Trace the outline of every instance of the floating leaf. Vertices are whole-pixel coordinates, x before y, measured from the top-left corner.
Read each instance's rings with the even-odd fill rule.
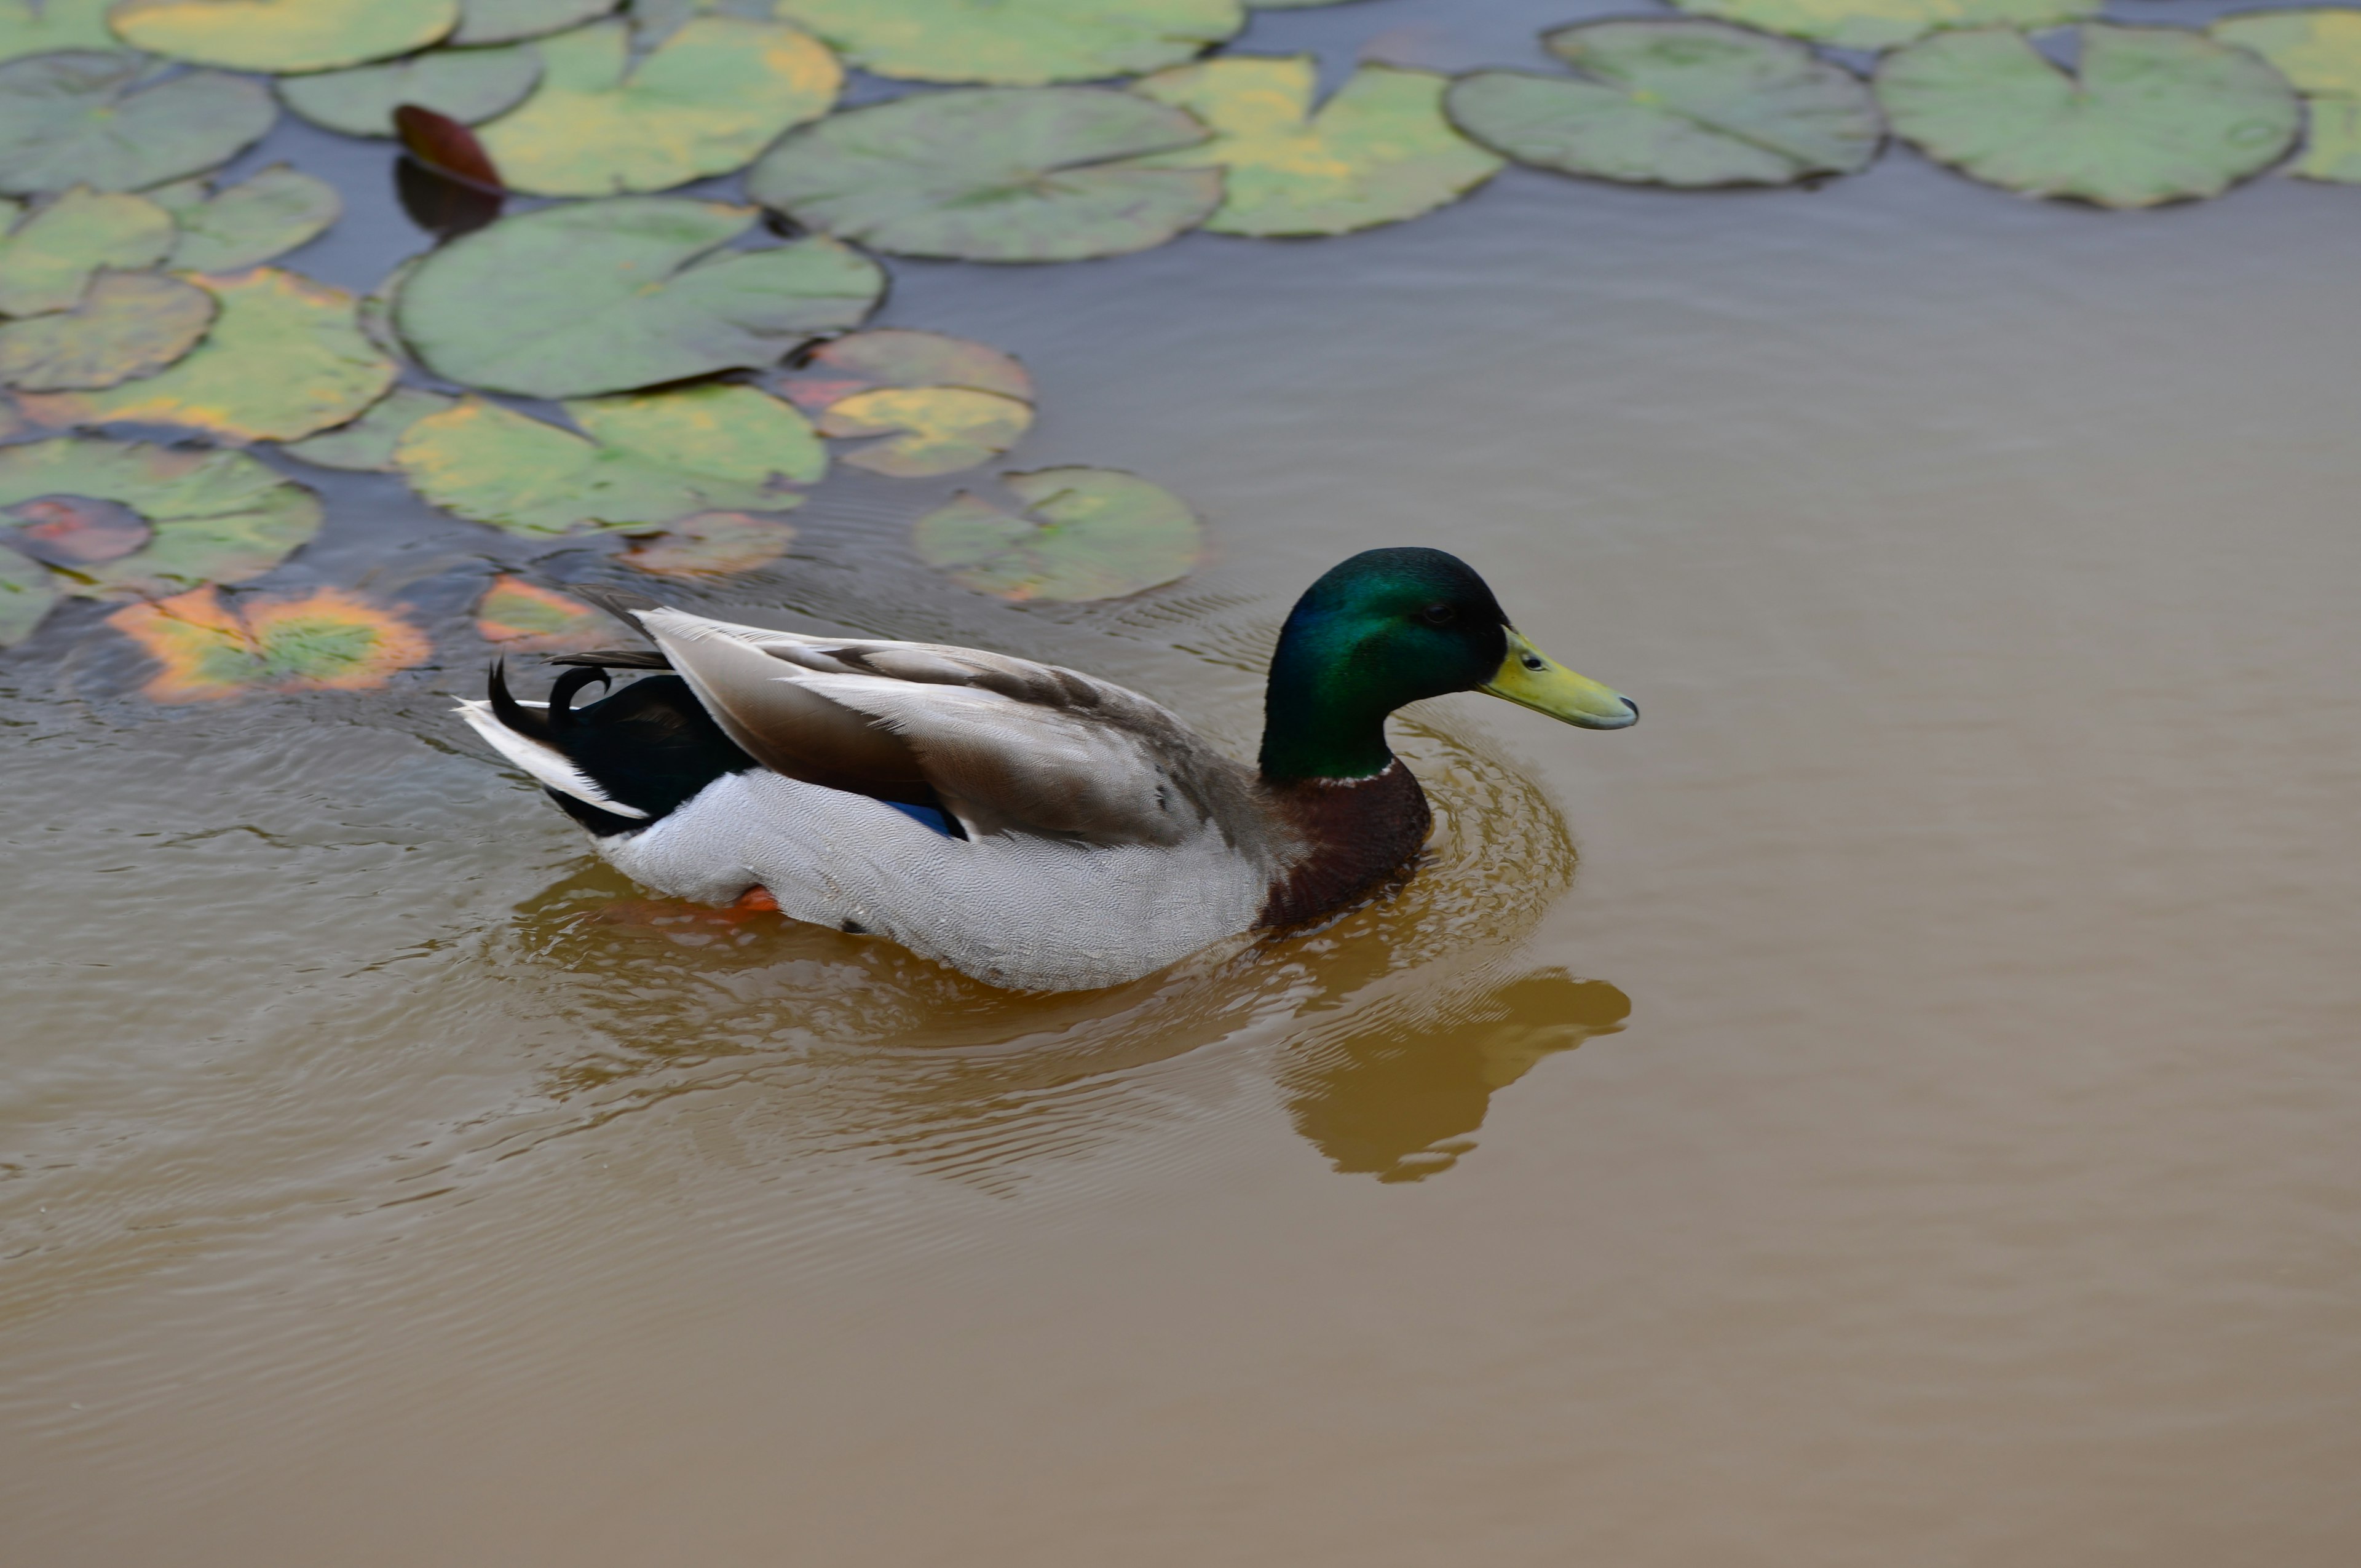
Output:
[[[399,263],[376,288],[359,301],[356,310],[356,323],[365,337],[386,356],[398,361],[407,358],[409,351],[392,324],[392,312],[401,290],[424,257],[413,256]]]
[[[109,388],[137,377],[151,376],[176,362],[202,339],[217,313],[214,298],[204,291],[179,279],[149,273],[101,273],[77,308],[0,324],[0,382],[38,392]]]
[[[0,0],[0,60],[59,51],[96,51],[120,49],[121,43],[105,26],[105,14],[115,0]]]
[[[127,54],[73,52],[37,56],[0,65],[0,192],[23,193],[63,191],[79,184],[110,192],[139,190],[218,166],[264,135],[277,115],[269,92],[258,82],[213,71],[191,71],[136,90],[144,62]]]
[[[775,14],[806,25],[853,63],[878,75],[924,81],[1025,86],[1090,80],[1149,71],[1184,60],[1236,34],[1246,18],[1238,0],[778,0]]]
[[[790,485],[815,483],[826,470],[826,454],[809,424],[791,405],[746,386],[711,385],[681,390],[567,402],[564,407],[589,439],[477,398],[415,422],[398,442],[396,457],[413,487],[431,503],[466,518],[525,534],[562,532],[587,522],[620,525],[670,522],[693,511],[719,509],[784,511],[801,502]]]
[[[1314,115],[1316,60],[1304,57],[1232,56],[1162,72],[1135,84],[1135,91],[1195,114],[1217,133],[1205,146],[1143,160],[1167,168],[1214,162],[1224,170],[1224,200],[1203,226],[1213,232],[1256,236],[1334,235],[1413,217],[1463,196],[1498,172],[1503,159],[1459,135],[1443,115],[1442,99],[1450,79],[1433,72],[1366,64]]]
[[[1796,43],[1712,21],[1650,20],[1600,21],[1545,33],[1544,45],[1576,70],[1576,80],[1509,71],[1478,71],[1452,84],[1445,107],[1461,130],[1520,162],[1579,175],[1686,187],[1789,183],[1810,176],[1855,172],[1874,159],[1884,131],[1873,97],[1861,79]]]
[[[103,269],[137,269],[152,266],[170,252],[175,234],[171,215],[148,199],[126,193],[97,193],[77,186],[24,220],[0,244],[0,314],[27,315],[70,309],[81,300],[93,274]]]
[[[1205,128],[1189,115],[1122,93],[1089,88],[970,89],[917,94],[833,115],[781,141],[748,175],[748,193],[800,222],[891,253],[995,261],[1067,260],[1131,252],[1159,245],[1203,220],[1221,202],[1220,177],[1211,170],[1146,168],[1126,159],[1203,142]]]
[[[735,511],[703,511],[675,521],[660,535],[634,540],[623,558],[631,567],[656,575],[692,577],[742,573],[766,565],[784,556],[796,535],[795,528],[782,521]]]
[[[2104,0],[1673,0],[1681,10],[1841,48],[1877,51],[1905,44],[1938,29],[2003,27],[2039,30],[2098,15]]]
[[[141,690],[150,700],[171,703],[233,697],[253,691],[354,690],[381,687],[396,673],[422,663],[432,653],[428,639],[407,620],[353,594],[327,587],[299,598],[258,598],[232,609],[210,586],[174,598],[126,607],[106,618],[163,666]]]
[[[202,64],[263,72],[302,72],[333,70],[402,54],[428,46],[450,32],[458,18],[458,0],[120,0],[108,16],[115,33],[137,49]]]
[[[40,565],[10,549],[0,547],[0,649],[11,646],[29,636],[61,596],[56,577]]]
[[[2361,182],[2361,13],[2347,9],[2309,9],[2235,15],[2215,22],[2208,31],[2217,40],[2257,52],[2285,75],[2305,100],[2308,127],[2304,149],[2289,172],[2302,178],[2340,182]]]
[[[608,615],[578,600],[510,574],[497,577],[476,607],[476,630],[486,641],[501,645],[504,652],[554,653],[588,651],[612,643],[616,634],[615,623]]]
[[[841,85],[841,70],[829,51],[803,31],[781,23],[716,16],[692,20],[634,67],[630,62],[630,29],[620,22],[596,25],[539,43],[544,68],[541,85],[520,107],[485,127],[483,141],[509,187],[538,194],[587,196],[660,190],[744,167],[785,129],[827,114]]]
[[[807,353],[795,369],[773,378],[774,387],[809,413],[818,413],[849,395],[879,388],[952,387],[995,393],[1029,403],[1035,399],[1032,380],[1019,360],[985,344],[941,334],[910,329],[872,329],[834,339]]]
[[[816,333],[855,324],[873,308],[884,285],[876,264],[826,236],[762,250],[722,249],[756,223],[757,210],[706,202],[643,196],[557,206],[513,216],[450,244],[423,260],[401,290],[395,314],[401,335],[437,374],[467,385],[531,396],[566,397],[647,386],[735,367],[758,367],[774,362]]]
[[[226,272],[252,266],[293,249],[328,229],[342,213],[342,202],[333,185],[282,163],[270,166],[203,203],[182,206],[173,214],[181,234],[171,257],[174,268],[203,272]]]
[[[219,302],[220,313],[205,339],[194,351],[161,373],[99,392],[63,392],[25,397],[22,404],[30,415],[47,424],[129,422],[178,424],[237,440],[292,440],[347,421],[382,395],[397,375],[395,364],[378,352],[356,326],[354,297],[341,290],[278,269],[260,269],[233,277],[194,279]]]
[[[421,106],[469,126],[503,113],[523,100],[540,80],[540,55],[530,47],[510,47],[437,49],[402,60],[323,73],[280,78],[277,93],[289,108],[308,121],[347,135],[382,137],[395,135],[393,109],[403,103]]]
[[[23,501],[0,510],[10,521],[5,527],[5,542],[19,554],[44,564],[71,570],[119,559],[150,544],[156,532],[137,511],[122,503],[83,497],[50,496]]]
[[[462,0],[461,23],[447,41],[458,45],[492,44],[537,38],[587,22],[613,11],[619,0]]]
[[[1026,513],[1015,515],[965,492],[916,524],[913,543],[921,559],[971,588],[1013,599],[1085,600],[1124,596],[1183,576],[1199,563],[1203,547],[1202,525],[1182,501],[1159,487],[1119,470],[1061,467],[1002,476]]]
[[[834,404],[821,419],[820,433],[830,437],[889,436],[842,455],[850,465],[891,477],[914,477],[942,475],[971,467],[1006,452],[1022,437],[1033,421],[1030,405],[998,394],[957,388],[887,389],[853,395]]]
[[[457,400],[445,394],[417,389],[398,387],[351,422],[285,445],[284,452],[317,466],[343,470],[389,472],[400,470],[394,453],[401,437],[419,420],[454,406]]]
[[[1886,58],[1876,71],[1876,91],[1896,132],[1934,158],[1982,181],[2030,195],[2072,198],[2119,209],[2213,195],[2279,159],[2298,134],[2301,106],[2284,79],[2256,56],[2186,30],[2092,25],[2081,29],[2079,81],[2042,56],[2022,36],[2004,30],[1939,34]]]
[[[322,508],[313,494],[243,453],[191,450],[88,438],[59,438],[0,449],[0,508],[57,496],[117,502],[137,513],[154,532],[148,544],[118,557],[80,563],[64,589],[90,597],[126,594],[160,597],[210,582],[233,582],[268,571],[317,533]]]

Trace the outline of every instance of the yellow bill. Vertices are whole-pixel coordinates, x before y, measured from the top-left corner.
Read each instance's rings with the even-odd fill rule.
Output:
[[[1577,674],[1549,658],[1512,627],[1507,630],[1507,653],[1497,674],[1480,690],[1579,727],[1600,729],[1621,729],[1638,722],[1638,705],[1611,689]]]

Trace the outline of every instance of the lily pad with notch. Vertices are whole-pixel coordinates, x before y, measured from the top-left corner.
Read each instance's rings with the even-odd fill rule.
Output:
[[[93,277],[103,269],[135,270],[153,266],[170,255],[177,236],[171,214],[150,200],[132,193],[101,193],[78,186],[22,217],[0,243],[0,314],[27,316],[70,309],[81,301]]]
[[[972,589],[1016,600],[1078,601],[1121,597],[1179,579],[1196,567],[1205,550],[1202,523],[1184,503],[1164,488],[1123,471],[1085,467],[1062,467],[1001,476],[1020,508],[1014,512],[966,492],[917,521],[913,544],[922,561]]]
[[[438,41],[452,31],[459,17],[459,0],[120,0],[108,15],[112,30],[137,49],[199,64],[260,72],[306,72],[338,69],[412,52]]]
[[[148,272],[102,272],[75,308],[0,323],[0,382],[33,392],[101,389],[162,371],[194,348],[214,321],[217,306],[210,292],[181,279]]]
[[[2207,31],[2219,41],[2253,50],[2286,76],[2304,101],[2307,129],[2302,151],[2287,171],[2303,179],[2361,184],[2361,12],[2342,8],[2304,9],[2243,13],[2216,20]]]
[[[275,87],[282,102],[299,116],[316,125],[351,136],[386,137],[397,135],[392,113],[400,104],[420,105],[463,124],[473,125],[500,115],[525,100],[541,79],[542,64],[538,52],[529,46],[434,49],[407,59],[341,71],[281,78]]]
[[[2105,0],[1671,0],[1680,9],[1700,16],[1845,49],[1878,51],[1893,49],[1939,30],[2005,27],[2034,31],[2067,24],[2099,15]]]
[[[449,395],[416,388],[396,387],[356,419],[342,425],[284,445],[283,452],[320,466],[349,471],[396,472],[401,468],[395,455],[400,439],[416,421],[453,407],[458,400]]]
[[[177,206],[172,214],[181,234],[170,258],[172,267],[190,271],[222,273],[250,267],[293,250],[328,230],[342,214],[342,202],[334,185],[282,163],[272,165],[203,201]]]
[[[1238,33],[1246,19],[1239,0],[778,0],[775,13],[807,27],[853,63],[876,75],[928,82],[1025,86],[1093,80],[1151,71],[1189,59]]]
[[[394,674],[425,662],[433,651],[426,636],[402,615],[347,591],[325,587],[300,597],[260,597],[230,606],[212,586],[171,598],[126,607],[108,616],[108,623],[135,641],[162,667],[141,689],[152,700],[168,703],[229,698],[261,691],[357,690],[382,687]]]
[[[61,192],[82,184],[104,192],[141,190],[219,166],[264,136],[276,117],[276,106],[267,88],[252,81],[211,71],[188,71],[144,85],[145,61],[128,53],[68,52],[37,56],[0,64],[0,192],[17,194]]]

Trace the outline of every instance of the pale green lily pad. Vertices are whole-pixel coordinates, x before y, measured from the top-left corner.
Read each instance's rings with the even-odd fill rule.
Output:
[[[244,600],[234,608],[224,603],[216,590],[208,586],[170,598],[130,606],[111,614],[107,622],[140,644],[161,667],[141,690],[151,700],[171,703],[235,697],[257,691],[352,690],[382,687],[393,674],[424,662],[433,650],[426,636],[399,613],[345,590],[324,587],[299,597],[274,596]]]
[[[406,60],[336,71],[281,78],[276,85],[280,97],[296,115],[316,125],[348,135],[382,137],[396,136],[391,112],[397,104],[412,103],[470,126],[504,113],[524,100],[541,79],[540,54],[529,45],[492,48],[435,49]]]
[[[70,309],[81,301],[93,275],[104,269],[132,270],[153,266],[170,253],[176,235],[170,215],[154,203],[135,194],[96,192],[77,186],[26,218],[0,242],[0,314],[24,316]]]
[[[618,0],[461,0],[461,21],[447,41],[461,46],[496,44],[543,37],[604,16],[617,8]]]
[[[282,163],[271,166],[200,203],[181,206],[173,214],[181,235],[171,257],[174,268],[201,272],[227,272],[255,265],[302,246],[329,228],[341,214],[342,203],[334,185]]]
[[[782,23],[710,16],[691,21],[635,66],[630,60],[630,28],[620,22],[602,23],[537,44],[544,65],[541,85],[520,107],[485,126],[480,138],[508,187],[537,194],[587,196],[660,190],[745,166],[785,130],[827,114],[841,86],[842,70],[829,50],[805,32]]]
[[[122,44],[106,27],[105,15],[115,0],[0,0],[0,60],[51,52],[119,49]]]
[[[1548,77],[1510,71],[1483,71],[1455,81],[1446,95],[1446,110],[1462,131],[1521,163],[1596,178],[1686,187],[1784,184],[1817,176],[1855,172],[1873,160],[1883,137],[1883,122],[1866,83],[1799,43],[1712,21],[1653,19],[1587,23],[1544,34],[1544,45],[1576,70],[1576,78]]]
[[[508,218],[429,255],[403,284],[395,309],[399,331],[429,367],[449,379],[489,389],[554,398],[608,392],[774,362],[817,333],[854,325],[875,306],[884,278],[876,264],[826,236],[751,252],[721,248],[757,222],[756,209],[681,199],[640,197],[555,206]]]
[[[6,547],[0,547],[0,648],[11,647],[31,634],[62,596],[57,578],[44,566]]]
[[[1002,476],[1025,514],[1014,514],[966,492],[915,524],[913,543],[921,559],[970,588],[1012,599],[1086,600],[1120,597],[1178,579],[1194,568],[1203,554],[1202,525],[1184,503],[1167,490],[1125,472],[1084,467],[1064,467]]]
[[[136,512],[154,532],[146,546],[116,559],[84,564],[60,578],[63,591],[86,597],[170,595],[211,582],[234,582],[267,572],[317,534],[323,511],[314,494],[244,454],[84,438],[60,438],[0,449],[0,509],[45,496],[73,496],[119,503]]]
[[[749,194],[804,224],[895,254],[996,261],[1067,260],[1126,253],[1162,244],[1204,219],[1221,202],[1221,180],[1214,170],[1143,168],[1130,159],[1203,142],[1205,128],[1186,113],[1122,93],[1086,88],[986,89],[923,93],[841,113],[789,137],[758,163],[747,178]]]
[[[1942,33],[1885,58],[1876,71],[1875,88],[1896,134],[1970,177],[2029,195],[2080,200],[2120,209],[2214,195],[2277,161],[2295,140],[2301,107],[2284,78],[2257,57],[2188,30],[2092,25],[2081,28],[2079,81],[2042,56],[2020,34],[2000,31]]]
[[[137,377],[152,376],[179,360],[204,336],[216,313],[215,299],[203,289],[176,278],[141,272],[101,273],[75,309],[0,323],[0,382],[36,392],[110,388]]]
[[[353,422],[283,446],[287,454],[321,466],[349,471],[395,472],[401,467],[395,455],[400,439],[418,420],[454,407],[457,400],[446,394],[412,388],[396,388]]]
[[[74,52],[38,56],[0,64],[0,192],[15,194],[60,192],[80,184],[106,192],[140,190],[218,166],[266,134],[276,115],[269,92],[258,82],[214,71],[191,71],[138,88],[144,62],[133,55]]]
[[[2302,152],[2287,172],[2305,179],[2361,184],[2361,12],[2339,7],[2237,14],[2215,22],[2208,31],[2217,40],[2255,51],[2285,75],[2305,101],[2308,129]]]
[[[653,394],[569,401],[564,406],[588,438],[473,397],[411,425],[397,445],[397,461],[415,489],[431,503],[455,514],[522,534],[555,534],[591,522],[613,526],[669,522],[692,512],[713,510],[784,510],[801,503],[796,486],[814,483],[826,472],[827,454],[808,423],[790,404],[748,387],[714,385]]]
[[[437,41],[450,32],[458,20],[458,0],[120,0],[108,16],[115,35],[138,49],[202,64],[259,72],[303,72],[334,70],[407,53]]]
[[[785,556],[797,533],[786,521],[737,511],[696,512],[669,523],[661,534],[634,539],[621,559],[636,570],[666,576],[698,577],[740,574],[767,565]]]
[[[1246,17],[1238,0],[778,0],[776,14],[807,27],[853,63],[877,75],[923,81],[1024,86],[1098,79],[1154,71],[1187,60],[1236,34]]]
[[[1672,0],[1681,10],[1840,48],[1876,51],[1892,49],[1938,30],[1997,27],[2039,30],[2099,15],[2105,0]]]
[[[1500,157],[1461,136],[1444,115],[1442,100],[1450,80],[1435,72],[1366,64],[1315,114],[1316,60],[1306,57],[1232,56],[1162,72],[1135,84],[1133,91],[1192,113],[1216,133],[1204,146],[1142,160],[1165,168],[1213,163],[1224,170],[1224,199],[1204,225],[1209,231],[1250,236],[1328,236],[1406,220],[1458,199],[1490,178],[1503,165]]]
[[[19,400],[28,415],[49,425],[124,422],[176,424],[236,440],[293,440],[348,421],[382,395],[396,377],[396,367],[357,331],[353,295],[276,269],[259,269],[246,274],[194,280],[218,300],[221,311],[206,338],[194,351],[161,373],[101,391],[28,394]]]

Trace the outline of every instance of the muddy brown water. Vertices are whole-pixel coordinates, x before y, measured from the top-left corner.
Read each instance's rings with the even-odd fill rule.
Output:
[[[1352,549],[1424,541],[1466,554],[1542,644],[1645,705],[1635,730],[1583,734],[1474,696],[1430,705],[1404,730],[1445,812],[1433,862],[1402,895],[1314,936],[1219,954],[1114,993],[1012,1000],[856,938],[686,916],[595,868],[565,820],[460,737],[440,696],[479,679],[463,609],[509,543],[434,519],[390,482],[335,480],[332,531],[286,580],[371,581],[435,624],[444,663],[387,692],[163,712],[142,706],[84,617],[0,664],[6,1022],[0,1039],[0,1557],[12,1563],[1392,1564],[2341,1565],[2361,1558],[2359,1124],[2361,739],[2355,192],[2270,180],[2197,208],[2115,215],[2020,202],[1900,156],[1818,192],[1684,198],[1510,174],[1469,203],[1333,246],[1191,240],[1132,259],[1049,270],[902,266],[889,317],[1011,346],[1039,374],[1047,417],[1016,459],[1133,467],[1204,510],[1219,557],[1180,588],[1080,612],[1003,608],[930,579],[900,547],[911,491],[838,486],[807,509],[795,560],[705,600],[795,623],[968,641],[1102,669],[1250,746],[1260,656],[1292,593]],[[1509,62],[1557,8],[1388,4],[1262,20],[1255,44],[1342,46],[1407,16],[1400,48]],[[382,159],[283,130],[278,141],[379,182],[304,267],[366,285],[403,235],[384,203]],[[578,552],[551,571],[620,574]]]

